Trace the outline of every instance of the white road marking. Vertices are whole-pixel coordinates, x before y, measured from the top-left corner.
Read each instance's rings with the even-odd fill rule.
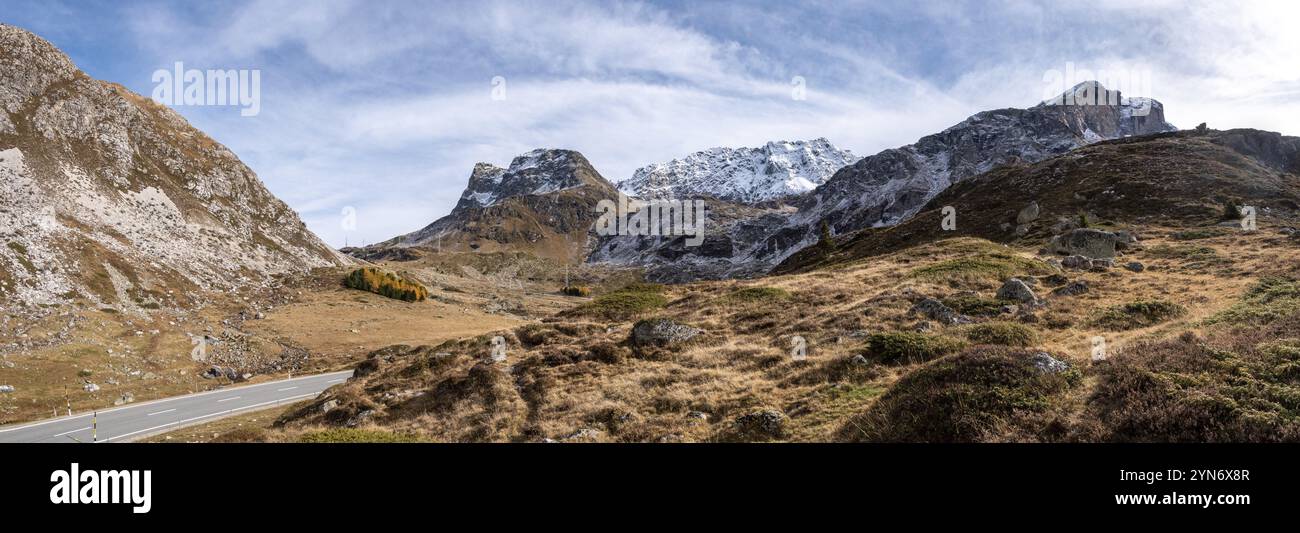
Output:
[[[61,433],[52,436],[57,437],[64,436],[69,434],[87,430],[92,429],[89,425],[86,427]]]
[[[170,409],[147,414],[146,416],[152,416],[176,411],[175,407],[174,409]]]
[[[203,419],[232,413],[240,411],[291,400],[314,396],[319,393],[309,393],[300,395],[261,403],[198,416],[182,420],[171,422],[157,426],[124,434],[111,437],[98,442],[108,442],[130,436],[149,432],[168,427],[191,422]]]
[[[299,388],[295,386],[293,387],[289,387],[285,388],[277,389],[277,393],[278,392],[288,391],[291,390]]]
[[[228,393],[235,389],[245,389],[270,385],[277,383],[291,382],[310,379],[314,379],[331,374],[320,374],[317,375],[295,378],[278,382],[274,382],[208,391],[186,395],[165,398],[109,409],[96,411],[100,415],[121,410],[138,408],[147,405],[220,393]],[[54,418],[17,426],[0,428],[0,433],[22,430],[49,424],[90,417],[96,413],[86,412],[81,414]],[[350,374],[354,371],[348,370],[332,374]]]
[[[341,379],[336,379],[325,382],[327,383],[334,383],[346,381],[346,378],[339,378]]]
[[[231,397],[217,400],[217,403],[225,402],[227,401],[239,399],[242,397],[238,396],[234,396],[236,397]]]

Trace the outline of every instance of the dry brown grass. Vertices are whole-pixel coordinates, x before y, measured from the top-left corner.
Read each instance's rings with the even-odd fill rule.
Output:
[[[847,423],[868,411],[905,377],[950,360],[855,364],[852,358],[869,354],[870,334],[909,331],[928,320],[908,312],[919,296],[948,297],[964,293],[991,300],[1003,273],[937,278],[906,276],[930,265],[960,265],[964,256],[998,254],[999,260],[1021,272],[1042,276],[1051,270],[1028,253],[967,238],[931,244],[822,271],[750,281],[705,282],[664,288],[665,307],[652,313],[702,330],[690,343],[655,349],[635,349],[626,342],[634,319],[587,323],[575,316],[562,316],[500,333],[509,343],[507,363],[487,364],[491,335],[431,348],[413,348],[376,367],[377,371],[326,394],[353,408],[331,421],[315,406],[284,418],[281,431],[336,425],[368,408],[367,424],[442,441],[520,441],[705,442],[731,439],[739,416],[771,409],[787,416],[779,440],[822,441],[845,439]],[[995,422],[967,431],[952,425],[950,434],[876,434],[875,440],[1057,440],[1102,438],[1082,430],[1091,416],[1085,405],[1097,382],[1090,369],[1090,338],[1102,334],[1112,351],[1146,340],[1175,337],[1186,330],[1201,328],[1204,319],[1235,304],[1253,280],[1236,272],[1278,273],[1289,268],[1279,257],[1300,257],[1294,248],[1278,247],[1263,233],[1198,239],[1233,261],[1227,270],[1179,269],[1178,260],[1138,250],[1125,257],[1147,262],[1149,271],[1063,272],[1072,279],[1086,280],[1093,289],[1085,295],[1055,298],[1041,282],[1034,290],[1049,301],[1046,309],[1019,315],[976,317],[1008,344],[1028,344],[1028,352],[1045,351],[1071,364],[1078,377],[1043,394],[1045,411],[994,416]],[[1118,331],[1103,330],[1089,319],[1102,310],[1136,300],[1168,300],[1188,310],[1157,324]],[[963,337],[972,326],[945,327],[931,322],[929,335]],[[795,362],[790,354],[795,335],[806,339],[809,359]],[[1156,236],[1146,246],[1172,242]]]

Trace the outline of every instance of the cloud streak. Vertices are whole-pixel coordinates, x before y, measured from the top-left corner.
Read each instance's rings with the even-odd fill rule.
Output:
[[[1144,69],[1150,73],[1152,95],[1165,103],[1168,119],[1181,126],[1254,127],[1296,134],[1300,106],[1300,33],[1292,31],[1298,9],[1288,2],[1155,2],[1136,7],[1128,2],[832,2],[668,3],[563,1],[533,2],[296,2],[264,0],[218,4],[150,1],[84,6],[15,0],[12,22],[53,39],[86,68],[145,95],[152,89],[148,73],[181,60],[195,68],[262,68],[263,114],[249,120],[228,109],[178,108],[194,124],[229,146],[324,239],[335,245],[375,242],[420,228],[452,208],[475,161],[505,164],[517,154],[542,146],[581,150],[609,180],[624,179],[641,166],[715,146],[753,146],[768,141],[822,137],[862,155],[913,142],[983,109],[1032,105],[1044,96],[1044,72],[1073,64],[1082,69]],[[790,98],[791,78],[807,80],[807,101]],[[342,209],[357,208],[357,230],[343,231]],[[506,100],[491,99],[493,76],[506,79]]]

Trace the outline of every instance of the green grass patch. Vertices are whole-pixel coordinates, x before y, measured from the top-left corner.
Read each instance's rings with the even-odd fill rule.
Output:
[[[1187,314],[1187,309],[1180,305],[1161,300],[1136,301],[1113,306],[1104,310],[1091,321],[1094,326],[1117,331],[1136,329],[1152,326]]]
[[[1201,265],[1220,265],[1230,263],[1230,260],[1211,247],[1195,245],[1158,245],[1147,249],[1146,253],[1150,258],[1178,260]]]
[[[1276,320],[1300,311],[1300,281],[1276,277],[1268,277],[1260,280],[1243,294],[1242,301],[1206,319],[1206,324],[1266,325]]]
[[[916,332],[887,332],[871,334],[867,338],[866,356],[882,363],[893,364],[903,364],[924,362],[959,351],[967,345],[964,341],[951,337],[925,334]]]
[[[1174,240],[1183,241],[1197,240],[1217,237],[1227,235],[1226,231],[1219,228],[1197,228],[1173,233],[1169,236]]]
[[[320,431],[316,431],[305,433],[299,437],[298,441],[305,443],[413,443],[426,442],[426,440],[416,436],[379,430],[358,429],[350,428],[336,428]]]
[[[745,287],[733,291],[726,296],[729,301],[741,303],[774,303],[784,301],[789,299],[791,295],[787,290],[775,287]]]
[[[1006,305],[1016,304],[1016,302],[983,297],[973,294],[964,294],[941,299],[943,304],[962,314],[973,316],[995,316],[1001,314],[1001,308]]]
[[[980,252],[972,256],[946,260],[914,269],[908,275],[913,278],[936,282],[984,280],[1001,281],[1010,277],[1028,275],[1045,275],[1054,272],[1050,266],[1040,261],[1024,258],[1009,252]]]
[[[1022,324],[1011,322],[990,322],[968,326],[963,332],[968,340],[975,344],[1002,345],[1016,347],[1028,347],[1037,342],[1037,335],[1034,330]]]
[[[599,296],[592,301],[572,309],[572,314],[602,318],[610,320],[624,320],[667,306],[667,299],[663,294],[665,287],[659,284],[636,283]]]

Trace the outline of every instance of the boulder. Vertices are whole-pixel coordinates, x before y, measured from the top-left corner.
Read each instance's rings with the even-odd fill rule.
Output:
[[[91,392],[91,393],[99,391],[100,387],[96,384],[92,383],[86,383],[83,388],[87,392]]]
[[[736,432],[743,440],[756,440],[780,438],[784,436],[787,417],[779,411],[772,409],[765,409],[740,416],[736,419],[734,424]]]
[[[911,312],[917,313],[946,325],[952,325],[970,323],[972,319],[958,313],[941,302],[936,299],[927,297],[918,302],[911,308]]]
[[[1045,352],[1039,352],[1031,355],[1031,362],[1037,370],[1045,374],[1055,374],[1067,371],[1071,366],[1067,363],[1057,359]]]
[[[1061,260],[1061,265],[1063,268],[1074,269],[1080,269],[1084,270],[1092,268],[1092,260],[1086,257],[1079,255],[1072,255]]]
[[[1002,300],[1008,300],[1026,303],[1031,303],[1037,300],[1036,295],[1025,282],[1017,278],[1009,278],[997,292],[996,298]]]
[[[1051,294],[1061,296],[1072,296],[1085,293],[1089,291],[1089,286],[1084,280],[1078,280],[1056,289]]]
[[[1043,281],[1047,286],[1058,287],[1068,284],[1070,280],[1066,276],[1059,274],[1052,274],[1043,278]]]
[[[0,385],[0,393],[11,393],[15,391],[14,387],[10,385]]]
[[[697,335],[702,330],[665,318],[643,319],[635,325],[632,331],[630,339],[633,344],[643,346],[649,345],[662,346],[677,344],[689,340]]]
[[[1145,266],[1141,262],[1133,261],[1124,265],[1124,268],[1133,272],[1141,272],[1145,270]]]
[[[1040,208],[1036,201],[1032,201],[1019,212],[1016,218],[1016,223],[1019,225],[1025,225],[1036,220],[1040,214]]]
[[[1092,259],[1099,258],[1111,258],[1115,256],[1116,244],[1122,239],[1117,234],[1101,230],[1089,228],[1077,228],[1053,237],[1049,242],[1047,248],[1052,253],[1067,255],[1077,255]]]

